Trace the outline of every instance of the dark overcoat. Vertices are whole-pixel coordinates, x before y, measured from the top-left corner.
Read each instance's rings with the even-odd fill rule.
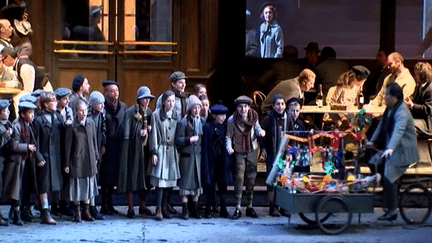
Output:
[[[65,141],[65,162],[63,167],[69,167],[69,174],[71,178],[77,178],[90,177],[94,176],[97,172],[97,160],[99,156],[97,146],[95,127],[94,123],[92,119],[87,119],[85,126],[75,119],[72,125],[66,128]]]
[[[227,130],[227,125],[226,121],[222,124],[216,124],[213,122],[207,122],[203,127],[203,134],[201,138],[201,144],[202,180],[203,186],[207,186],[212,185],[212,182],[219,181],[223,182],[223,184],[228,184],[232,183],[233,179],[233,166],[231,158],[226,150],[225,141]]]
[[[8,152],[7,145],[11,139],[11,136],[6,134],[7,126],[10,126],[10,122],[5,120],[0,122],[0,192],[2,191],[2,187],[3,179],[2,174],[3,176],[4,163],[6,156]]]
[[[180,173],[181,176],[178,182],[178,186],[182,189],[187,190],[194,190],[202,188],[201,181],[201,134],[194,134],[193,128],[188,126],[188,120],[191,120],[191,116],[187,115],[178,123],[176,133],[176,144],[179,149],[180,155],[179,163]],[[195,135],[198,135],[199,137],[198,141],[194,144],[190,144],[190,138]],[[200,118],[201,123],[199,126],[203,125],[205,122],[203,118]],[[202,127],[198,129],[202,132]]]
[[[42,156],[46,164],[41,167],[37,166],[36,168],[38,195],[49,191],[60,191],[63,181],[61,171],[62,171],[61,164],[61,137],[60,132],[63,126],[61,120],[56,112],[51,113],[41,112],[41,114],[34,119],[34,131],[36,140],[38,156]],[[48,121],[45,114],[50,114],[52,123]]]
[[[120,148],[120,140],[117,136],[117,130],[121,121],[125,115],[126,107],[124,103],[119,101],[117,105],[116,109],[112,108],[107,102],[105,102],[106,120],[106,143],[105,147],[106,149],[105,153],[102,158],[99,175],[100,183],[101,186],[117,186],[118,182],[119,170]]]
[[[119,138],[121,139],[120,165],[120,169],[118,187],[118,191],[123,193],[126,192],[130,192],[142,190],[147,188],[148,184],[146,180],[149,157],[148,134],[144,137],[141,137],[140,132],[143,127],[144,119],[146,119],[148,125],[150,125],[152,113],[150,109],[146,109],[146,113],[145,117],[142,110],[138,116],[137,109],[137,105],[135,104],[127,109],[124,118],[121,122],[118,131]]]
[[[16,120],[13,124],[13,133],[10,141],[7,145],[8,153],[5,163],[3,192],[6,196],[15,200],[19,200],[21,195],[20,191],[22,187],[22,178],[25,166],[29,167],[28,176],[29,176],[28,181],[29,185],[25,185],[30,189],[31,193],[37,193],[36,182],[36,164],[39,162],[44,160],[39,153],[28,153],[28,144],[21,140],[21,135],[25,124]],[[27,128],[30,129],[30,144],[36,144],[35,138],[30,123]],[[24,162],[23,158],[24,156],[28,157]]]
[[[416,127],[420,134],[424,134],[432,137],[432,83],[426,83],[423,87],[422,84],[418,84],[411,98],[414,104],[410,109],[413,116]]]

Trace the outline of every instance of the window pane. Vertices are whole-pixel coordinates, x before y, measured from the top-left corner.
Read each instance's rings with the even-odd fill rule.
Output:
[[[108,40],[109,25],[108,16],[108,0],[63,0],[63,40],[80,41],[97,41],[102,42]],[[82,52],[102,51],[107,51],[108,49],[106,45],[101,45],[80,43],[78,44],[65,44],[57,47],[57,49],[66,49],[66,50]],[[68,54],[64,54],[63,58],[75,58],[79,57],[81,58],[102,59],[106,57],[106,55],[94,53],[72,53]]]
[[[299,58],[305,55],[304,47],[310,42],[318,42],[320,50],[326,46],[332,47],[336,50],[338,58],[374,58],[379,47],[380,33],[380,15],[381,1],[375,0],[350,1],[346,0],[273,0],[272,3],[276,6],[277,14],[276,21],[281,27],[283,34],[284,45],[294,45],[299,51]],[[263,21],[260,18],[260,9],[263,4],[270,1],[258,0],[247,0],[247,10],[251,12],[249,25],[259,33],[259,27]]]
[[[423,21],[422,14],[423,8],[422,10],[423,0],[397,0],[396,3],[396,11],[395,34],[395,51],[400,52],[405,59],[410,58],[415,58],[420,43],[422,39],[422,25]]]
[[[172,41],[172,0],[126,0],[124,12],[125,13],[124,22],[124,41],[135,42],[135,41],[170,42]],[[126,59],[148,58],[150,57],[158,59],[171,59],[171,54],[155,54],[150,52],[171,51],[173,49],[171,45],[141,45],[126,45],[125,50],[131,54],[124,55]],[[151,51],[148,53],[144,53],[144,51]]]

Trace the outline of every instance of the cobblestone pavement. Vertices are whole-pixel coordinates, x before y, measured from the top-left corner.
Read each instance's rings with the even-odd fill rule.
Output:
[[[287,224],[289,220],[285,217],[274,218],[267,215],[268,207],[255,208],[260,216],[257,220],[245,216],[237,220],[217,218],[209,219],[197,219],[183,220],[175,216],[171,219],[165,219],[159,222],[152,218],[138,215],[133,220],[125,217],[126,206],[118,206],[121,215],[108,216],[102,221],[75,223],[68,217],[58,218],[58,225],[53,226],[36,223],[28,223],[23,226],[11,225],[7,227],[0,227],[0,242],[303,242],[380,242],[431,242],[430,237],[432,230],[432,219],[428,219],[425,224],[417,226],[408,225],[399,217],[395,222],[377,222],[375,218],[381,215],[382,209],[375,208],[375,214],[363,214],[359,225],[357,215],[353,215],[352,224],[348,230],[339,235],[325,235],[316,227],[306,225],[296,214],[291,219],[291,224]],[[7,206],[0,206],[1,211],[5,216],[10,207]],[[179,211],[181,207],[175,207]],[[232,212],[234,208],[228,208]]]

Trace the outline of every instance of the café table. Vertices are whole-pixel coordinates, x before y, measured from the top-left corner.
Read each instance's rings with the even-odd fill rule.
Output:
[[[322,114],[326,113],[333,114],[355,114],[359,112],[361,110],[356,107],[349,107],[348,109],[344,110],[335,110],[330,108],[330,106],[325,106],[321,107],[310,105],[304,105],[300,111],[300,113]],[[380,115],[384,113],[385,107],[385,106],[378,107],[366,105],[363,108],[366,112],[367,113],[375,115]]]

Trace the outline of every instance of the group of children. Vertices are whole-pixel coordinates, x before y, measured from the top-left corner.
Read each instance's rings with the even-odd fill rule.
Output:
[[[127,217],[134,218],[133,192],[139,192],[140,197],[139,214],[154,215],[156,220],[170,217],[175,211],[169,202],[173,188],[179,186],[182,203],[181,219],[201,218],[198,201],[200,195],[205,194],[206,206],[204,217],[211,218],[216,208],[216,187],[219,198],[220,217],[237,219],[241,217],[242,187],[246,184],[247,203],[246,216],[258,217],[253,207],[253,192],[257,170],[257,160],[260,144],[263,157],[267,158],[267,169],[271,168],[282,133],[288,130],[303,130],[303,125],[298,118],[301,101],[293,98],[287,104],[283,96],[275,94],[272,109],[263,120],[261,129],[257,112],[251,109],[252,99],[246,96],[240,96],[235,100],[236,110],[227,120],[228,108],[219,102],[210,107],[204,85],[197,85],[195,94],[189,95],[184,92],[187,78],[182,72],[174,72],[170,77],[172,88],[160,95],[154,113],[148,106],[155,97],[147,86],[142,86],[137,90],[136,103],[125,110],[115,131],[109,131],[118,138],[115,150],[119,151],[118,164],[118,181],[113,182],[120,193],[126,193]],[[66,88],[59,88],[55,92],[43,91],[21,97],[19,105],[19,118],[9,123],[9,101],[0,99],[0,162],[3,186],[3,195],[11,199],[12,204],[8,218],[0,217],[0,225],[8,225],[9,221],[17,225],[23,225],[23,221],[33,221],[31,195],[37,195],[37,205],[41,213],[41,223],[56,224],[51,214],[59,215],[59,203],[69,202],[71,207],[70,214],[76,222],[105,218],[96,208],[95,198],[98,194],[98,170],[105,163],[101,156],[106,153],[105,147],[109,128],[106,123],[106,96],[97,91],[92,92],[87,100],[80,88],[88,89],[83,79],[78,87],[73,83],[73,92]],[[234,182],[236,208],[232,216],[226,206],[227,185]],[[146,191],[154,187],[156,197],[156,215],[145,204]],[[274,203],[273,189],[269,187],[270,214],[274,216],[280,215]],[[51,211],[48,201],[50,197]]]

